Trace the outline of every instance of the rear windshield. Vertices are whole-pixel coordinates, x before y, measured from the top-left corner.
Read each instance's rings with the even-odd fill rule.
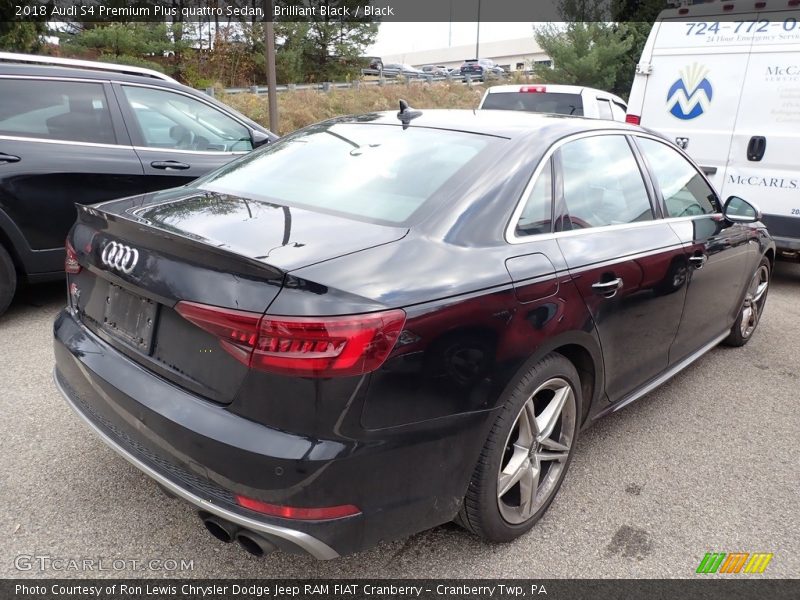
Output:
[[[327,123],[304,129],[284,138],[263,150],[249,155],[197,181],[194,185],[202,189],[294,206],[311,208],[343,215],[398,224],[406,222],[420,206],[439,192],[447,190],[449,180],[454,179],[460,171],[470,172],[469,166],[488,145],[499,142],[500,138],[454,131],[413,127],[404,130],[399,126],[341,123]]]
[[[487,94],[481,109],[515,110],[541,113],[560,114],[578,116],[583,116],[583,104],[580,94],[535,92],[531,93],[523,92],[500,92]]]

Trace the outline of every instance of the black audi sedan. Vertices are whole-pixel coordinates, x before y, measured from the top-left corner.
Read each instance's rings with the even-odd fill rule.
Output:
[[[702,172],[681,150],[650,131],[620,123],[498,111],[418,111],[405,107],[400,111],[334,119],[302,129],[181,188],[82,207],[67,244],[68,305],[55,320],[56,383],[71,407],[101,439],[169,492],[195,505],[211,534],[260,555],[276,549],[327,559],[454,520],[488,541],[509,541],[526,532],[546,512],[566,474],[580,432],[596,419],[626,406],[673,376],[722,341],[739,347],[751,339],[765,305],[775,249],[756,208],[737,196],[722,202]]]

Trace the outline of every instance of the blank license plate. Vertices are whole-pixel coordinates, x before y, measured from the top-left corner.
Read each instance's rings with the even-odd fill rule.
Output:
[[[152,346],[153,334],[155,326],[158,304],[148,299],[129,292],[117,285],[109,284],[103,324],[104,330],[139,350],[149,354]]]

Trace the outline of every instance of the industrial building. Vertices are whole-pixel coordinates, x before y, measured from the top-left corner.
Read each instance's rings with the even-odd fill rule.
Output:
[[[550,59],[538,45],[531,35],[530,37],[500,41],[486,42],[479,45],[479,57],[475,56],[476,44],[454,46],[437,49],[400,53],[382,56],[383,64],[403,63],[418,67],[431,64],[444,66],[450,68],[459,68],[465,59],[480,58],[485,58],[493,60],[507,71],[515,71],[528,70],[535,64],[550,64]]]

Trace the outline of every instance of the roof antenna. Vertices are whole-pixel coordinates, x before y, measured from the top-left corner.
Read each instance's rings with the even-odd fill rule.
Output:
[[[407,129],[411,120],[416,118],[422,115],[422,111],[411,108],[406,100],[400,99],[399,102],[400,109],[396,117],[401,121],[403,130]]]

